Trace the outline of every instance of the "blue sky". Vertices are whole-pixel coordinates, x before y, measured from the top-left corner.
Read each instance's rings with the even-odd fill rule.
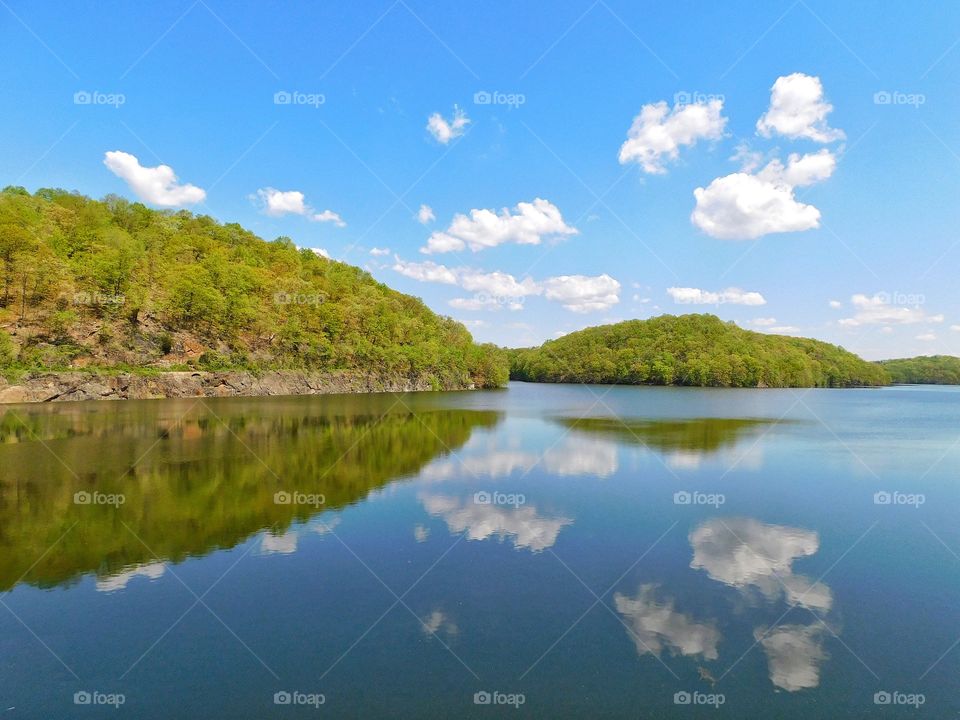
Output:
[[[958,189],[960,182],[960,4],[885,4],[882,14],[869,2],[676,3],[583,2],[451,4],[410,0],[334,4],[191,1],[162,3],[1,1],[2,107],[0,114],[0,183],[73,189],[96,197],[116,193],[241,223],[269,240],[282,235],[368,269],[377,278],[468,324],[475,337],[508,345],[530,345],[589,325],[666,313],[711,312],[748,328],[821,337],[872,358],[960,352]]]

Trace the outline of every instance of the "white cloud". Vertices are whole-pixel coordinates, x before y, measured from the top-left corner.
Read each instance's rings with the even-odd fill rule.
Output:
[[[677,611],[674,606],[674,600],[669,598],[659,602],[656,596],[657,586],[653,584],[640,585],[638,596],[631,598],[618,592],[613,596],[616,610],[626,618],[639,656],[649,653],[659,657],[664,648],[682,656],[701,656],[707,660],[714,660],[718,658],[717,646],[722,636],[714,624],[697,622],[689,615]]]
[[[811,185],[826,179],[832,175],[836,166],[836,158],[829,150],[824,148],[815,153],[809,153],[802,156],[796,153],[791,153],[788,157],[788,162],[786,166],[778,159],[773,159],[756,175],[761,179],[779,185],[784,185],[790,187],[801,187]]]
[[[540,283],[529,277],[518,280],[514,275],[500,271],[486,272],[470,268],[452,268],[432,261],[408,262],[396,256],[393,271],[422,282],[433,282],[457,286],[477,294],[472,298],[455,298],[449,301],[450,306],[462,310],[499,309],[503,307],[513,310],[522,310],[524,299],[529,296],[545,295],[547,300],[561,303],[566,309],[579,313],[608,309],[619,302],[620,283],[606,274],[591,277],[579,275],[550,277]]]
[[[764,138],[776,133],[792,139],[804,138],[823,143],[830,142],[844,138],[844,133],[840,130],[830,128],[827,123],[827,115],[834,109],[824,98],[823,87],[819,77],[809,76],[801,73],[778,77],[771,89],[770,107],[757,123],[757,130]]]
[[[934,341],[938,339],[935,333],[923,333],[916,336],[915,335],[915,339],[923,341]]]
[[[396,256],[393,270],[405,276],[421,282],[434,282],[454,285],[458,282],[456,272],[445,266],[431,261],[419,262],[407,262]]]
[[[425,254],[459,251],[467,247],[475,252],[505,243],[529,244],[538,245],[544,238],[577,234],[578,230],[565,224],[559,209],[547,200],[536,197],[532,202],[518,202],[513,215],[507,208],[502,208],[499,213],[489,209],[472,209],[469,216],[457,213],[447,230],[433,233],[429,238],[426,246],[420,249]]]
[[[788,325],[782,325],[778,326],[773,326],[768,328],[767,331],[772,334],[795,334],[800,332],[800,328],[796,326]]]
[[[829,306],[834,309],[839,309],[842,307],[842,303],[840,301],[834,300],[830,300],[829,302]]]
[[[435,220],[435,214],[433,210],[429,205],[421,204],[417,214],[417,220],[422,224],[427,224]]]
[[[453,117],[448,121],[442,117],[440,113],[435,113],[430,116],[426,127],[435,139],[442,144],[447,144],[453,139],[462,135],[465,131],[466,125],[471,122],[464,111],[455,105]]]
[[[369,251],[370,255],[377,256],[384,256],[390,254],[389,248],[380,248],[374,247]]]
[[[104,164],[113,173],[125,181],[136,196],[145,202],[164,207],[175,207],[203,202],[207,193],[199,187],[189,184],[178,184],[176,175],[170,166],[144,167],[134,155],[120,151],[107,151],[105,155]]]
[[[346,222],[342,220],[340,215],[330,210],[325,210],[319,213],[315,213],[308,215],[308,219],[315,222],[333,222],[338,227],[346,227]]]
[[[682,304],[714,305],[721,304],[732,304],[752,306],[766,305],[766,299],[758,292],[749,292],[733,287],[717,292],[706,291],[698,288],[680,287],[669,287],[666,292],[673,298],[675,303]]]
[[[340,215],[330,210],[319,212],[314,211],[305,201],[304,193],[295,190],[283,191],[270,187],[257,189],[256,194],[252,198],[259,201],[265,214],[275,217],[291,214],[302,216],[314,222],[332,222],[339,227],[347,226]]]
[[[727,120],[721,115],[723,100],[716,99],[705,103],[682,104],[676,103],[671,111],[665,101],[642,106],[640,113],[635,117],[619,153],[619,163],[637,162],[645,172],[656,174],[665,173],[664,159],[674,160],[678,157],[680,146],[692,146],[700,139],[720,139]]]
[[[549,300],[560,302],[564,308],[577,313],[584,313],[608,309],[619,302],[620,283],[605,273],[598,276],[589,276],[577,275],[552,277],[544,281],[545,296]]]
[[[539,294],[543,291],[534,280],[528,277],[518,282],[513,275],[498,271],[486,273],[474,270],[460,270],[459,275],[459,285],[469,291],[482,293],[498,297],[522,297]]]
[[[767,327],[776,325],[776,318],[770,317],[765,318],[758,318],[748,321],[751,325],[758,327]]]
[[[956,332],[960,332],[960,325],[951,325],[950,328],[950,330]]]
[[[896,305],[891,304],[886,294],[878,293],[871,297],[864,294],[857,294],[851,297],[851,301],[856,311],[854,316],[839,320],[840,325],[852,327],[876,324],[884,325],[895,324],[939,323],[944,321],[943,314],[933,315],[927,315],[925,311],[918,306]]]
[[[819,182],[831,176],[836,166],[834,154],[825,149],[816,153],[803,155],[791,154],[785,167],[779,159],[774,159],[756,174],[742,171],[714,179],[707,188],[695,188],[696,205],[690,220],[710,236],[722,239],[754,239],[767,234],[802,231],[819,227],[820,212],[816,207],[799,202],[794,195],[794,188]]]

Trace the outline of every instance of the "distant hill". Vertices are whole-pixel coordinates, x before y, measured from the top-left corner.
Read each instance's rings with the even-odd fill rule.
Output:
[[[499,386],[506,382],[508,374],[506,353],[491,345],[476,345],[463,324],[431,312],[419,299],[392,290],[358,268],[322,257],[308,249],[298,249],[288,237],[265,241],[236,224],[226,224],[185,211],[157,211],[112,195],[100,201],[62,190],[42,189],[32,194],[20,187],[7,187],[0,194],[0,374],[9,378],[43,371],[76,370],[151,372],[169,370],[281,370],[354,371],[386,380],[413,379],[438,389]]]
[[[844,387],[883,385],[890,382],[883,368],[837,346],[815,340],[752,332],[708,314],[691,314],[679,316],[664,315],[646,320],[636,320],[588,328],[545,343],[540,348],[510,350],[511,379],[538,382],[573,382],[730,387]]]
[[[960,357],[940,355],[936,356],[923,356],[912,358],[885,360],[876,363],[888,373],[892,382],[906,384],[944,384],[953,385],[960,384]]]

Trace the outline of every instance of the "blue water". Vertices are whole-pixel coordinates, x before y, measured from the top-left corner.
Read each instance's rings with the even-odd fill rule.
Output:
[[[11,407],[3,418],[0,469],[0,716],[13,718],[130,717],[140,718],[391,717],[819,718],[957,717],[960,713],[960,398],[957,388],[913,387],[855,390],[739,390],[512,384],[506,392],[162,401]],[[76,492],[124,497],[123,504],[76,503]],[[304,502],[275,502],[279,491]]]

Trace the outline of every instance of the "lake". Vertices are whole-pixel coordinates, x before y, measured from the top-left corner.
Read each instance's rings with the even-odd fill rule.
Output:
[[[133,717],[137,718],[390,717],[807,718],[954,717],[960,713],[960,398],[957,387],[907,387],[855,390],[748,390],[511,384],[507,390],[485,392],[112,402],[6,407],[0,432],[0,716],[14,718]]]

